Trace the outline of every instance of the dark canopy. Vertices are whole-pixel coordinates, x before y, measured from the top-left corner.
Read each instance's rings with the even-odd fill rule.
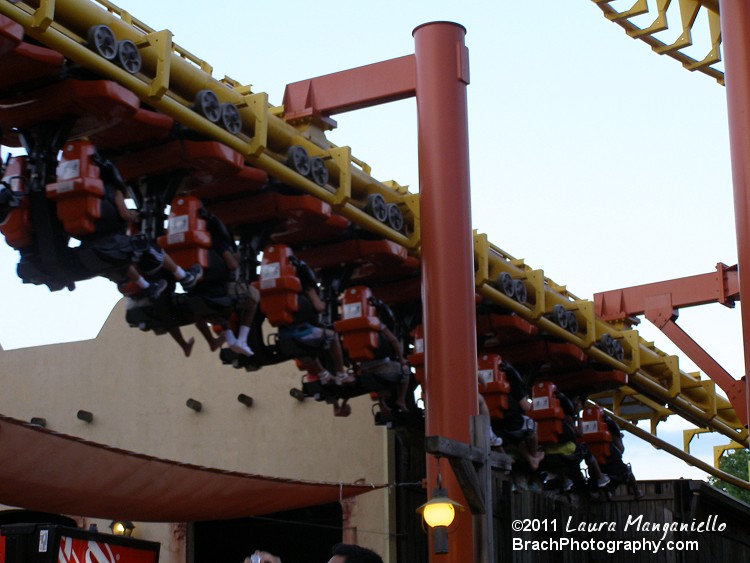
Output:
[[[362,485],[297,481],[215,469],[160,459],[114,448],[61,434],[0,415],[0,503],[32,510],[110,519],[181,522],[247,517],[332,502],[372,490],[372,486]]]

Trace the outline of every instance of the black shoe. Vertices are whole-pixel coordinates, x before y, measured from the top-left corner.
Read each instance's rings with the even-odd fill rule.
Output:
[[[167,289],[168,285],[167,280],[161,279],[155,282],[151,282],[148,288],[146,288],[145,293],[148,299],[152,301],[157,301],[166,289]]]
[[[203,271],[202,267],[198,264],[196,264],[187,269],[185,277],[180,280],[180,283],[183,289],[187,291],[195,287],[199,277],[202,275]]]

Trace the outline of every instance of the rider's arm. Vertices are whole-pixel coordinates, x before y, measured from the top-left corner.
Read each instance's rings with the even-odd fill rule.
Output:
[[[115,190],[115,194],[114,199],[116,208],[118,213],[123,220],[129,223],[133,223],[137,222],[139,218],[137,211],[130,209],[126,206],[125,199],[123,193],[119,190]]]

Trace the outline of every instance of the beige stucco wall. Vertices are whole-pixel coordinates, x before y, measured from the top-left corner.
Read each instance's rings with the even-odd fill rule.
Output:
[[[0,352],[0,413],[23,420],[45,417],[49,429],[132,451],[183,462],[262,475],[318,481],[388,483],[388,431],[373,424],[369,396],[351,400],[353,412],[349,418],[334,417],[331,406],[308,399],[301,403],[289,396],[289,388],[300,386],[300,373],[292,362],[250,373],[221,364],[217,352],[212,354],[193,326],[184,329],[185,335],[197,338],[191,358],[186,358],[168,335],[158,336],[128,327],[124,320],[124,301],[114,308],[96,340]],[[351,522],[357,529],[357,541],[389,556],[389,496],[386,489],[358,497]],[[162,542],[162,561],[182,563],[182,556],[170,557],[167,546],[174,543],[172,531],[167,525],[139,525],[136,536]],[[79,408],[94,414],[91,425],[75,418]],[[198,414],[185,406],[189,397],[200,401],[204,407]],[[241,392],[254,398],[251,409],[236,400]]]

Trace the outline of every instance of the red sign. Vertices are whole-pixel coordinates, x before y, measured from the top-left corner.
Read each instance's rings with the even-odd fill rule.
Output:
[[[155,563],[157,555],[152,551],[111,544],[101,541],[95,541],[66,537],[60,539],[57,563]],[[5,559],[0,558],[0,563]]]
[[[5,545],[6,543],[5,536],[0,535],[0,563],[4,563],[5,561]]]

